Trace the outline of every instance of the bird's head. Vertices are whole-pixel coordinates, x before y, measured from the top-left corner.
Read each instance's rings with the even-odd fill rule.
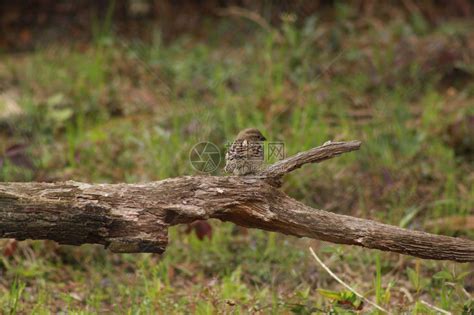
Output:
[[[265,141],[266,139],[258,129],[254,128],[248,128],[243,130],[237,135],[236,141],[237,140],[257,141]]]

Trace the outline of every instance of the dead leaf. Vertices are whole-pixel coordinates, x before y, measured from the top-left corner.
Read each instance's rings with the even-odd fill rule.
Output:
[[[3,253],[5,257],[12,257],[15,252],[17,248],[18,241],[14,239],[9,239],[11,240],[8,240],[3,250]]]
[[[194,231],[199,240],[203,240],[207,236],[210,240],[212,237],[212,226],[205,220],[197,220],[188,225],[187,230],[186,228],[186,233],[191,233],[189,232]]]

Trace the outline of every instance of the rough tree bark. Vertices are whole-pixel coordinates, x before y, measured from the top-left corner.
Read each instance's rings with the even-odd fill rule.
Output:
[[[102,244],[115,252],[164,252],[168,242],[167,232],[168,226],[213,218],[233,222],[239,225],[283,233],[300,237],[308,237],[341,244],[355,245],[416,256],[422,258],[451,260],[461,262],[474,262],[474,241],[409,230],[372,221],[311,208],[286,195],[277,188],[283,176],[307,163],[319,162],[349,151],[357,150],[360,146],[360,141],[334,142],[303,152],[274,164],[256,176],[235,177],[205,176],[186,176],[142,184],[89,184],[70,181],[54,183],[0,183],[0,237],[19,239],[49,239],[64,244],[80,245],[86,243]]]

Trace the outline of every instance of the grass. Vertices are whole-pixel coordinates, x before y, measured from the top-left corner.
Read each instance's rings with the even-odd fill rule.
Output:
[[[340,4],[336,21],[328,22],[313,16],[298,24],[293,15],[284,15],[282,25],[268,32],[253,25],[253,34],[228,33],[229,29],[241,27],[246,21],[224,20],[208,31],[208,43],[186,35],[170,43],[163,43],[158,29],[152,43],[131,43],[106,31],[108,27],[94,26],[97,39],[87,47],[50,45],[26,54],[1,56],[0,87],[18,92],[17,103],[23,114],[1,120],[0,143],[3,152],[16,143],[28,145],[21,156],[31,159],[34,166],[24,167],[16,155],[5,160],[0,172],[0,181],[69,180],[96,182],[143,182],[196,173],[188,160],[189,149],[199,141],[208,140],[222,147],[243,127],[258,126],[270,140],[283,140],[288,156],[331,140],[362,139],[363,149],[319,165],[309,165],[285,178],[284,191],[314,207],[418,229],[439,218],[449,221],[452,216],[473,216],[474,205],[472,153],[458,153],[454,144],[459,136],[449,132],[461,117],[473,117],[474,88],[473,81],[444,83],[451,73],[466,61],[469,50],[462,41],[472,35],[469,21],[448,21],[434,28],[420,16],[408,16],[389,19],[378,24],[359,22],[347,6]],[[96,246],[69,247],[41,241],[21,242],[15,252],[0,259],[0,308],[11,314],[64,312],[82,314],[111,312],[132,314],[153,313],[269,313],[356,312],[359,307],[366,313],[377,313],[339,285],[311,259],[307,246],[313,246],[335,274],[372,300],[396,313],[437,314],[421,300],[457,314],[473,312],[471,265],[420,260],[410,257],[251,230],[247,234],[236,231],[231,224],[212,221],[212,237],[201,240],[181,226],[172,229],[168,251],[161,257],[149,254],[116,255]],[[451,60],[439,60],[440,52],[431,52],[429,44],[453,41],[466,53]],[[442,232],[472,238],[472,230],[454,227]],[[461,133],[462,141],[468,143],[470,133]],[[400,47],[399,40],[407,40],[406,47]]]

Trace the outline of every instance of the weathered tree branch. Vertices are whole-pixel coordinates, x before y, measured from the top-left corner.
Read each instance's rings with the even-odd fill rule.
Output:
[[[423,258],[452,260],[462,262],[474,261],[474,241],[404,229],[376,222],[315,209],[298,202],[272,186],[279,178],[306,163],[318,162],[345,152],[356,150],[360,145],[359,141],[331,143],[299,154],[274,164],[257,176],[240,177],[186,176],[143,184],[88,184],[76,182],[48,183],[0,183],[0,238],[31,239],[49,239],[65,244],[97,243],[105,245],[114,252],[149,252],[162,253],[167,245],[167,230],[169,226],[204,219],[215,218],[225,221],[230,221],[243,226],[263,229],[301,237],[309,237],[336,243],[354,245],[411,255]]]
[[[319,147],[313,148],[307,151],[301,152],[295,155],[275,163],[261,172],[262,176],[269,178],[277,182],[286,174],[291,172],[296,169],[300,168],[303,164],[321,162],[347,152],[348,152],[360,149],[361,141],[351,141],[349,142],[329,142]]]

